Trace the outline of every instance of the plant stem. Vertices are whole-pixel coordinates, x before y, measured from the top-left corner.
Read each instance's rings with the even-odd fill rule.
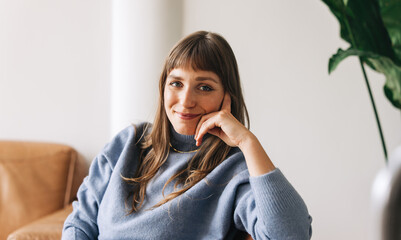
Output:
[[[359,61],[361,66],[364,77],[366,83],[370,98],[373,108],[375,116],[379,131],[381,139],[383,150],[385,156],[385,160],[386,164],[388,162],[386,145],[385,144],[383,133],[382,131],[380,122],[375,103],[370,86],[365,69],[363,63],[362,59],[359,56]]]
[[[373,108],[381,139],[386,165],[388,161],[387,155],[387,151],[381,126],[376,107],[373,97],[369,82],[367,76],[361,57],[359,57],[359,60],[365,80],[368,90]],[[345,5],[343,1],[341,1],[342,5],[342,12],[344,19],[345,24],[350,37],[351,42],[351,46],[357,49],[358,49],[356,43],[353,33],[348,20],[345,8]]]

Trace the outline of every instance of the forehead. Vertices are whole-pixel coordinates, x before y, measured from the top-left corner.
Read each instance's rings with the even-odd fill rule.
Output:
[[[212,46],[208,44],[204,44],[198,43],[195,42],[191,42],[180,47],[175,48],[171,53],[166,63],[166,68],[168,72],[175,68],[192,68],[195,70],[203,70],[212,71],[219,74],[219,69],[221,69],[221,62],[223,62],[217,50]]]
[[[200,81],[204,80],[204,81],[208,80],[218,83],[216,84],[221,84],[221,80],[217,74],[211,71],[200,70],[196,70],[190,67],[187,67],[183,68],[179,67],[171,70],[167,76],[167,78],[180,79],[184,79],[182,80],[188,79],[192,79]]]

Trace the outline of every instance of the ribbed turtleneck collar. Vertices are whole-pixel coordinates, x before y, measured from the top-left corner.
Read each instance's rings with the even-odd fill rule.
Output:
[[[171,125],[170,126],[170,142],[173,148],[177,149],[177,150],[185,152],[190,151],[196,150],[198,147],[196,146],[196,142],[194,138],[194,135],[185,135],[177,133]]]

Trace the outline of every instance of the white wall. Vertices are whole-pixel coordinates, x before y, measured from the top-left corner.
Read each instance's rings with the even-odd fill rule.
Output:
[[[65,1],[43,0],[32,1],[28,0],[0,0],[0,135],[0,139],[46,141],[64,143],[75,147],[88,161],[93,158],[109,138],[110,106],[110,95],[109,91],[110,79],[110,2],[105,0],[89,0],[83,1],[77,0]]]
[[[250,1],[232,0],[205,0],[201,1],[187,0],[184,9],[184,34],[203,29],[220,33],[231,43],[238,60],[245,96],[251,119],[251,129],[259,138],[273,161],[286,175],[304,198],[313,217],[313,239],[368,239],[370,232],[370,197],[371,185],[376,173],[385,164],[379,136],[370,102],[358,61],[354,58],[344,61],[330,77],[327,72],[328,59],[340,46],[349,46],[340,40],[338,22],[321,1],[276,1],[254,0]],[[401,141],[401,125],[400,112],[391,107],[382,92],[384,77],[370,71],[368,73],[376,99],[389,150],[394,149]]]
[[[340,40],[338,23],[324,4],[319,1],[209,0],[184,0],[182,36],[197,30],[211,30],[222,34],[231,44],[237,57],[251,119],[251,129],[259,138],[276,165],[280,167],[304,198],[314,219],[313,226],[313,239],[366,239],[369,235],[369,210],[371,185],[375,175],[384,164],[380,141],[368,95],[357,60],[348,58],[330,77],[327,73],[327,61],[339,46],[347,47],[346,43]],[[0,0],[0,139],[13,139],[55,141],[72,145],[90,161],[110,138],[111,124],[110,72],[111,66],[111,0],[64,1],[42,0]],[[376,99],[389,151],[393,150],[401,141],[401,124],[400,113],[393,108],[384,97],[382,91],[384,77],[369,70],[368,73]],[[145,32],[138,33],[138,38],[151,36]],[[143,66],[159,72],[159,66]]]

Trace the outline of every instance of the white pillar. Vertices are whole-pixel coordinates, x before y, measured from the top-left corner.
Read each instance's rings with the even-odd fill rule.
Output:
[[[112,58],[111,81],[111,132],[112,136],[131,123],[137,123],[141,121],[148,121],[152,122],[157,107],[158,93],[158,83],[163,64],[168,52],[175,43],[181,38],[182,24],[182,0],[112,0]]]

